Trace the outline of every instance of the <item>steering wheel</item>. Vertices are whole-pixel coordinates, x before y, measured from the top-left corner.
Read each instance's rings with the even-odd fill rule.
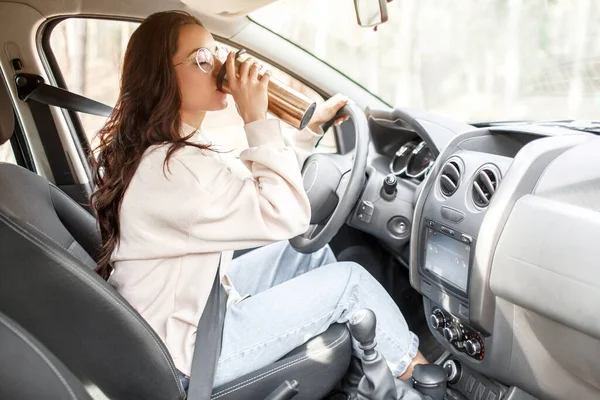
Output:
[[[360,195],[364,184],[369,142],[369,132],[368,123],[363,111],[356,104],[348,104],[339,111],[334,119],[344,116],[349,116],[354,126],[355,132],[355,150],[344,155],[316,153],[307,158],[303,166],[302,172],[304,187],[309,199],[311,208],[311,219],[309,228],[305,233],[290,239],[290,243],[295,250],[304,253],[311,253],[325,246],[335,236],[350,214]]]

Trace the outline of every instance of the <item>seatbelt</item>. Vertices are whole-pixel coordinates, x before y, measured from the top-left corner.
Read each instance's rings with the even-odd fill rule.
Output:
[[[19,99],[29,104],[30,110],[36,126],[42,146],[48,159],[50,168],[56,184],[64,190],[64,186],[74,185],[76,182],[71,172],[70,165],[62,145],[49,105],[60,107],[71,111],[75,111],[102,116],[108,116],[113,109],[106,105],[57,87],[45,84],[42,76],[22,73],[15,76],[15,81]]]
[[[72,111],[82,112],[99,116],[108,117],[112,111],[112,107],[88,98],[60,88],[46,84],[41,76],[21,73],[15,76],[19,98],[26,102],[31,101],[35,101],[42,104],[56,106]]]
[[[71,172],[70,165],[64,150],[50,110],[48,106],[34,101],[29,102],[30,111],[33,117],[39,136],[43,148],[49,162],[49,166],[56,185],[60,187],[75,184],[75,180]]]
[[[221,254],[219,260],[219,265],[214,282],[205,307],[198,324],[197,328],[187,400],[209,400],[212,394],[214,377],[221,349],[223,328],[226,310],[227,296],[223,287],[220,281],[220,275],[222,256]]]

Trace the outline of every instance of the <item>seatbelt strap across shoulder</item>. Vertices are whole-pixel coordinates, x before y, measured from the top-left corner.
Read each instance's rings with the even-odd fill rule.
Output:
[[[215,372],[220,354],[224,321],[226,311],[227,295],[221,283],[220,274],[221,268],[222,255],[219,256],[219,265],[208,300],[200,319],[197,328],[187,400],[207,400],[211,397]]]

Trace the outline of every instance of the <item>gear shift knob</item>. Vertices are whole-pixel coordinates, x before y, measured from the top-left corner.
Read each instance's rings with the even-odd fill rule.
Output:
[[[441,366],[434,364],[417,364],[414,368],[412,375],[414,384],[414,388],[424,395],[428,396],[433,400],[443,400],[445,395],[447,384],[447,375],[445,369]]]
[[[366,309],[362,309],[353,313],[349,321],[349,326],[352,336],[356,340],[362,345],[368,345],[374,341],[376,333],[376,317],[372,310]]]

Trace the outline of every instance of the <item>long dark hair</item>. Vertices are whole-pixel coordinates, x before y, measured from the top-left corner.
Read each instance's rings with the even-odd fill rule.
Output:
[[[181,97],[172,58],[176,52],[179,33],[183,26],[189,24],[202,25],[198,19],[185,12],[176,11],[154,13],[144,20],[130,38],[124,57],[119,96],[113,111],[104,127],[98,133],[99,144],[94,150],[90,160],[93,170],[93,181],[96,188],[91,197],[92,206],[97,215],[102,239],[102,247],[95,271],[106,280],[114,269],[110,264],[110,258],[120,239],[119,211],[126,190],[137,168],[146,149],[152,145],[168,143],[170,147],[165,160],[165,166],[175,151],[189,144],[204,150],[209,147],[187,141],[193,136],[181,137],[181,119],[180,115]]]

